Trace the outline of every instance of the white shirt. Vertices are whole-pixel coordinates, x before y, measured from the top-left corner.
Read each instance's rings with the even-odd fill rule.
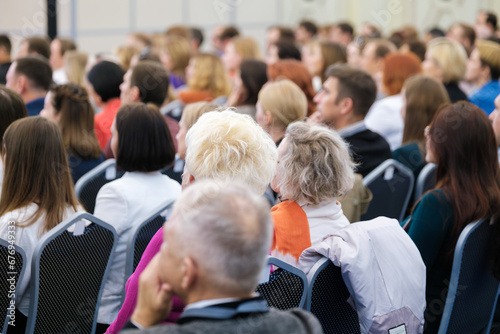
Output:
[[[64,68],[60,68],[53,71],[53,79],[55,83],[59,85],[68,83],[68,79],[66,74],[64,70]]]
[[[16,308],[26,316],[29,312],[30,292],[31,262],[35,247],[44,234],[43,230],[45,215],[42,215],[37,221],[30,225],[25,227],[16,226],[14,235],[15,239],[14,243],[19,246],[24,250],[26,255],[25,272],[22,281],[18,282],[16,290]],[[0,218],[0,237],[8,241],[9,230],[9,226],[13,226],[8,222],[12,221],[16,222],[16,225],[24,225],[39,208],[37,204],[31,203],[30,205],[10,212]],[[63,218],[64,220],[76,212],[72,208],[68,208],[65,213]],[[81,208],[77,211],[85,212]]]
[[[181,192],[181,184],[158,172],[147,173],[135,172],[127,172],[121,178],[111,182],[102,187],[97,195],[94,216],[112,225],[116,230],[118,237],[114,257],[107,280],[104,287],[98,317],[98,323],[109,324],[114,321],[120,309],[125,282],[125,264],[129,237],[132,226],[141,223],[149,215],[162,204],[179,196]]]
[[[317,206],[308,205],[297,202],[299,204],[306,214],[308,220],[311,239],[311,244],[315,244],[321,242],[324,237],[333,234],[338,230],[350,224],[348,220],[343,213],[340,202],[336,200],[332,202],[325,202],[321,203]]]
[[[368,129],[381,135],[389,144],[392,151],[401,146],[404,124],[401,114],[401,110],[403,103],[403,99],[401,94],[398,94],[384,98],[375,102],[370,109],[365,119],[365,124]]]

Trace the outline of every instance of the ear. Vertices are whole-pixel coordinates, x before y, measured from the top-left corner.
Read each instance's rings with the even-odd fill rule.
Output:
[[[263,111],[264,117],[264,121],[266,125],[271,125],[272,121],[272,116],[270,112],[268,111]]]
[[[353,102],[352,98],[345,97],[347,98],[343,98],[339,103],[341,116],[342,115],[346,115],[350,113],[353,109]]]
[[[181,288],[186,291],[189,291],[194,286],[198,279],[199,274],[197,265],[195,261],[191,258],[187,257],[183,259],[183,276],[181,282]]]
[[[135,102],[140,102],[140,89],[136,86],[132,87],[131,88],[131,92],[130,90],[132,100]]]
[[[26,76],[22,74],[20,74],[17,79],[16,87],[17,91],[20,95],[24,94],[28,89],[28,80]]]

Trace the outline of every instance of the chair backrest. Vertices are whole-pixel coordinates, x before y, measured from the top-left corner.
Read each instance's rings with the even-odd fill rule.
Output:
[[[173,209],[174,199],[161,205],[157,208],[139,223],[133,226],[128,243],[125,268],[125,282],[135,270],[140,261],[141,257],[152,238],[163,225],[170,215]]]
[[[87,213],[78,213],[67,219],[43,236],[35,248],[32,261],[32,271],[30,283],[31,292],[29,313],[26,333],[94,333],[100,300],[116,245],[117,234],[112,226]],[[81,224],[86,221],[92,222],[80,235],[68,232],[67,228],[77,222]]]
[[[307,278],[304,272],[293,266],[274,257],[269,257],[268,262],[268,268],[272,265],[278,268],[269,275],[269,280],[258,285],[256,292],[260,293],[262,297],[266,300],[269,306],[282,310],[288,310],[294,308],[301,308],[305,307],[307,287]]]
[[[361,221],[370,220],[380,216],[384,216],[397,219],[401,222],[403,220],[406,209],[413,190],[414,182],[414,177],[412,171],[402,164],[392,159],[388,159],[363,178],[363,184],[370,189],[373,194],[373,198],[366,213],[361,216]]]
[[[13,243],[15,239],[9,240],[0,239],[0,319],[5,319],[2,330],[2,333],[6,333],[9,321],[16,319],[8,316],[15,315],[15,304],[11,304],[11,300],[15,300],[15,292],[17,289],[17,283],[22,281],[25,269],[26,257],[24,250]]]
[[[489,333],[496,305],[499,288],[499,281],[495,279],[491,272],[489,242],[493,228],[488,218],[467,225],[460,235],[455,248],[452,271],[445,304],[438,334],[451,333]]]
[[[312,267],[308,275],[310,277],[307,295],[307,304],[306,309],[315,315],[322,325],[324,333],[355,334],[360,333],[360,326],[357,311],[347,301],[350,295],[342,277],[341,269],[333,264],[328,258],[322,258]]]
[[[116,159],[108,159],[93,169],[88,172],[79,179],[75,185],[75,193],[78,199],[88,213],[94,213],[96,197],[99,191],[103,185],[121,177],[125,173],[122,171],[118,171],[116,167]]]
[[[437,165],[433,163],[427,163],[420,172],[417,178],[416,185],[415,184],[414,198],[413,196],[415,202],[419,200],[425,192],[429,190],[434,188],[436,184],[436,173]]]

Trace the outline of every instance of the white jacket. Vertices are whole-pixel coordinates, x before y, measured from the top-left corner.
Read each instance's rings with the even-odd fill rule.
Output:
[[[316,244],[304,251],[299,259],[299,268],[307,274],[315,263],[322,257],[327,257],[337,266],[341,268],[343,278],[354,302],[359,318],[362,333],[422,333],[424,324],[426,269],[418,249],[408,235],[400,226],[397,220],[384,217],[379,217],[369,221],[355,223],[348,226],[323,239],[321,243]],[[401,329],[404,322],[407,331],[397,331],[388,329]]]

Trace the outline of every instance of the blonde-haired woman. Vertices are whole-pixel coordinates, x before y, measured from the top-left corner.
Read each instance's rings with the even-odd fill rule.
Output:
[[[83,52],[74,50],[70,50],[65,53],[63,58],[64,64],[64,70],[68,79],[68,82],[77,84],[83,87],[85,86],[85,79],[86,69],[88,58],[87,54]]]
[[[166,37],[165,42],[160,51],[160,59],[163,65],[170,73],[169,77],[170,83],[176,90],[186,85],[186,67],[188,66],[191,55],[191,48],[188,40],[184,38],[176,36]]]
[[[452,103],[461,100],[467,100],[466,94],[459,88],[458,83],[465,77],[467,58],[468,60],[467,54],[463,46],[457,42],[446,38],[435,38],[429,43],[422,66],[424,74],[431,76],[439,80],[444,84]]]
[[[339,198],[352,188],[354,184],[354,165],[347,145],[337,133],[326,128],[301,122],[296,122],[288,126],[285,137],[278,148],[278,161],[276,173],[271,185],[274,191],[279,192],[282,202],[272,208],[274,227],[274,235],[271,254],[291,264],[297,264],[298,259],[303,250],[321,241],[323,237],[350,224],[343,213]]]
[[[239,68],[243,60],[252,59],[261,59],[261,56],[258,44],[253,38],[249,37],[236,37],[228,42],[225,48],[224,53],[222,56],[222,60],[225,67],[229,74],[230,78],[233,78],[236,72]]]
[[[258,97],[256,116],[256,121],[265,131],[269,133],[276,144],[278,146],[283,138],[288,125],[293,122],[302,120],[306,117],[308,108],[307,98],[301,89],[294,83],[291,80],[285,79],[266,84],[261,90]]]
[[[190,60],[186,69],[187,89],[178,94],[179,99],[185,104],[203,101],[211,101],[216,98],[222,96],[228,96],[231,90],[231,88],[229,80],[221,60],[215,55],[206,53],[194,55]]]

